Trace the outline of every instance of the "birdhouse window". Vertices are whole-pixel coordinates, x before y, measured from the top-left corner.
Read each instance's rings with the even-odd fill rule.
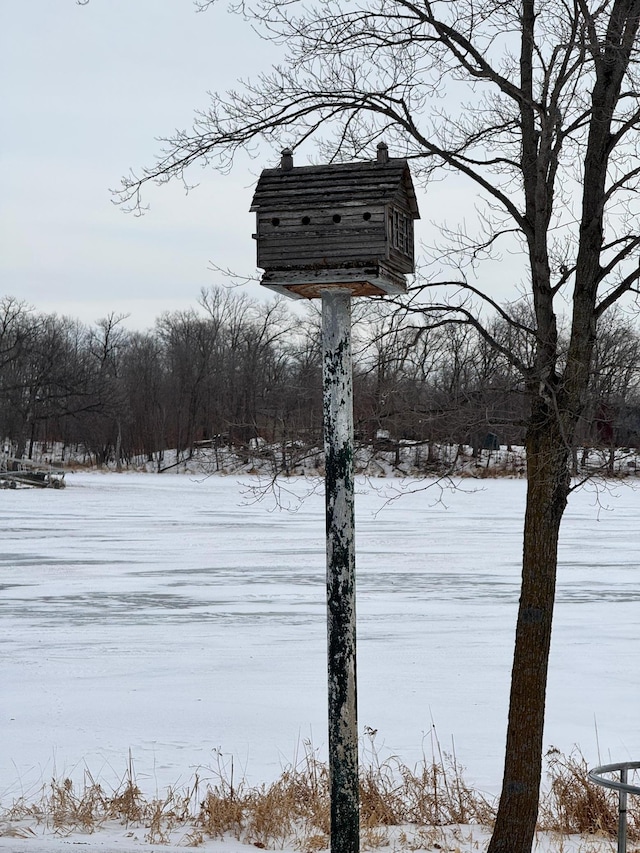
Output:
[[[388,218],[389,228],[388,238],[391,246],[406,255],[411,256],[413,243],[413,223],[411,218],[401,211],[394,208],[390,208]]]
[[[342,218],[340,214],[337,214],[333,215],[333,222],[337,224],[338,223],[340,223]]]
[[[309,216],[303,216],[301,221],[303,225],[309,225],[311,221],[311,220]]]
[[[271,220],[271,224],[275,227],[279,226],[280,223],[280,219],[277,217],[273,217]]]

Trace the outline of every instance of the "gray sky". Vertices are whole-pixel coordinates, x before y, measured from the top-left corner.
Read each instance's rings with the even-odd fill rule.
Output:
[[[109,191],[130,168],[150,163],[159,146],[154,138],[190,124],[194,109],[208,104],[207,90],[226,89],[242,76],[275,58],[274,50],[260,41],[243,21],[227,13],[224,6],[197,15],[190,0],[93,0],[82,8],[72,0],[3,0],[1,14],[0,72],[2,79],[2,171],[0,217],[0,295],[11,294],[43,310],[72,315],[89,323],[111,311],[130,313],[129,327],[148,328],[162,311],[194,305],[200,289],[221,280],[207,268],[210,261],[249,273],[255,270],[252,215],[248,213],[255,175],[270,162],[245,161],[229,176],[203,170],[201,186],[187,196],[179,184],[151,188],[146,196],[152,210],[138,219],[113,206]],[[246,58],[252,56],[253,68],[247,67]],[[257,284],[247,290],[258,296]],[[278,152],[264,152],[269,160]]]
[[[93,0],[85,7],[72,0],[1,0],[0,64],[3,126],[0,219],[0,295],[13,295],[41,309],[92,322],[112,311],[130,314],[129,328],[147,329],[163,311],[194,306],[200,289],[224,281],[208,268],[210,262],[245,273],[255,272],[254,220],[248,212],[254,181],[263,167],[276,165],[279,152],[265,148],[259,159],[239,161],[229,177],[208,169],[197,175],[201,185],[187,196],[179,184],[150,188],[145,195],[152,210],[138,219],[113,205],[109,191],[129,169],[150,164],[159,148],[155,138],[189,126],[195,109],[208,105],[207,90],[227,90],[241,77],[253,76],[277,60],[276,48],[260,40],[242,19],[227,12],[224,2],[199,15],[190,0]],[[425,234],[431,211],[473,204],[471,188],[448,187],[446,193],[436,183],[427,198],[419,197],[423,220],[416,234]],[[249,296],[270,296],[255,284],[245,288]]]

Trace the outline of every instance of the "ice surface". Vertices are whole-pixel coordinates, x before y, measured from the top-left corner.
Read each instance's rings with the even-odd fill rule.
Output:
[[[280,498],[298,511],[279,511],[270,498],[252,503],[249,478],[96,473],[68,475],[68,489],[0,491],[1,714],[4,743],[0,757],[0,797],[3,804],[54,775],[81,778],[85,767],[109,784],[122,776],[131,750],[140,786],[149,793],[189,779],[197,767],[216,767],[220,757],[253,782],[272,780],[309,739],[324,757],[326,717],[324,578],[324,503],[320,489],[296,503],[310,488],[304,479],[286,481]],[[457,492],[392,480],[358,482],[357,510],[359,726],[377,729],[376,743],[384,756],[393,753],[410,765],[432,751],[434,724],[443,751],[455,749],[470,781],[491,792],[500,785],[513,637],[518,594],[525,483],[519,480],[464,481]],[[591,764],[601,761],[639,760],[640,561],[639,494],[627,485],[617,485],[605,492],[583,489],[572,496],[562,529],[557,607],[551,662],[545,743],[567,751],[577,742]]]

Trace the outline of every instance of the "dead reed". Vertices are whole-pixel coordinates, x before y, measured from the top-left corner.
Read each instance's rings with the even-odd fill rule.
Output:
[[[82,784],[77,786],[69,779],[53,780],[45,786],[31,803],[20,799],[0,813],[0,834],[33,837],[35,826],[58,834],[93,833],[110,824],[143,833],[148,843],[176,843],[196,847],[209,838],[231,837],[259,848],[280,848],[286,845],[310,853],[329,847],[329,770],[308,742],[300,758],[287,767],[273,784],[250,787],[244,779],[236,780],[232,761],[207,770],[209,782],[197,774],[189,786],[181,790],[169,788],[164,797],[148,799],[140,792],[131,758],[118,788],[107,792],[86,770]],[[362,840],[364,850],[389,844],[391,827],[400,827],[394,837],[403,849],[418,849],[436,830],[459,825],[491,826],[496,812],[493,800],[469,787],[455,755],[442,753],[436,739],[432,744],[432,757],[423,759],[413,770],[394,757],[381,759],[375,747],[375,731],[369,729],[365,738],[360,785]],[[548,754],[548,784],[541,802],[540,829],[561,834],[591,834],[614,837],[617,825],[617,796],[588,782],[586,760],[577,752],[567,756],[552,749]],[[640,838],[640,798],[629,797],[629,838]]]
[[[567,755],[552,747],[546,754],[549,782],[541,801],[539,822],[542,829],[560,833],[595,834],[613,837],[617,836],[618,816],[618,795],[615,791],[598,786],[588,780],[588,766],[578,749]],[[631,841],[640,839],[640,797],[628,796],[627,807],[628,837]]]

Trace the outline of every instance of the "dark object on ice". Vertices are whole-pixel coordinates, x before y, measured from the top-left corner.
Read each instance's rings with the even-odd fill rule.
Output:
[[[49,466],[45,467],[29,460],[19,460],[12,457],[6,457],[0,461],[0,488],[10,488],[14,489],[19,487],[51,488],[60,489],[66,486],[64,479],[65,472],[61,470],[55,470]]]

